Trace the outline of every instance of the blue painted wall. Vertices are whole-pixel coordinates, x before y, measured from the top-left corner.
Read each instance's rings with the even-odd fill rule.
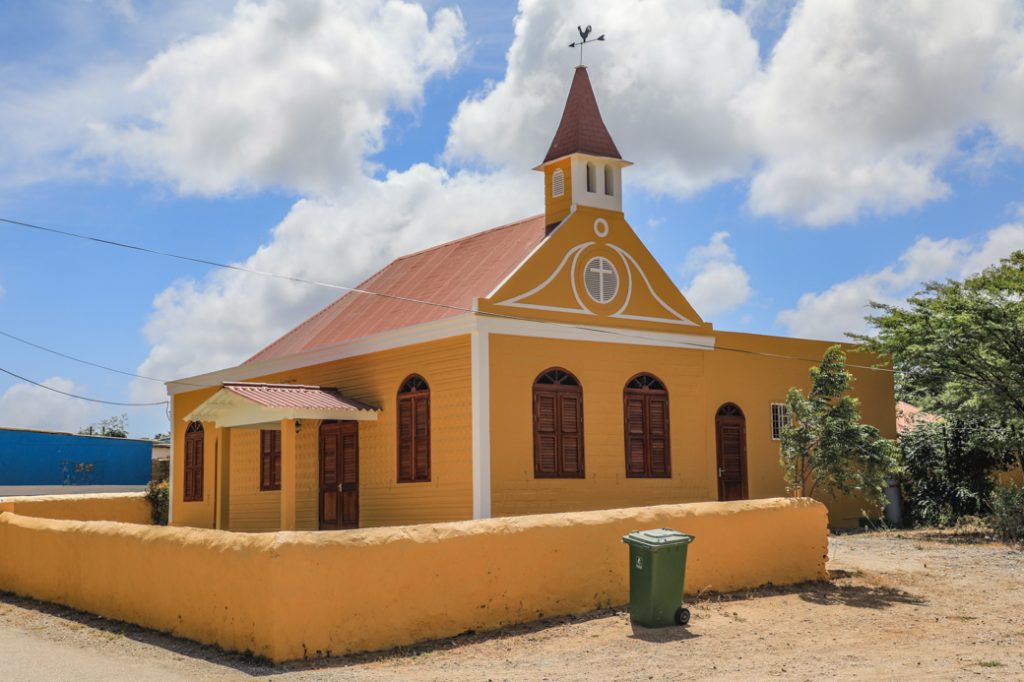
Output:
[[[83,485],[144,485],[150,481],[152,448],[150,441],[3,429],[0,429],[0,486]]]

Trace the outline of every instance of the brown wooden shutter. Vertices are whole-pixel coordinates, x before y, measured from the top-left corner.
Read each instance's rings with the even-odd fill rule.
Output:
[[[582,426],[581,401],[579,396],[571,393],[560,394],[559,414],[561,461],[561,472],[568,476],[580,475],[582,471]]]
[[[422,481],[430,480],[430,404],[429,395],[420,395],[413,398],[414,432],[414,479]]]
[[[558,474],[558,459],[559,455],[557,425],[557,394],[552,391],[546,391],[536,390],[534,395],[535,409],[535,474],[542,476],[554,476]]]
[[[403,396],[398,399],[398,478],[399,482],[412,481],[414,477],[413,465],[414,455],[414,433],[413,429],[414,411],[413,400],[411,396]]]
[[[644,416],[645,408],[644,397],[626,394],[625,403],[625,420],[626,438],[627,476],[642,476],[646,474],[647,448],[645,422]]]
[[[670,476],[668,419],[668,404],[666,398],[656,395],[647,396],[649,470],[650,476]]]
[[[204,435],[202,430],[190,431],[186,433],[185,443],[184,490],[183,501],[201,501],[203,496],[203,439]]]

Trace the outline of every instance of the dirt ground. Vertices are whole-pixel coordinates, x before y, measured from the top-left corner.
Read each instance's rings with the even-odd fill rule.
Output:
[[[897,533],[871,533],[833,537],[830,549],[832,582],[701,597],[692,604],[693,618],[688,628],[649,630],[632,627],[624,609],[606,610],[582,617],[558,619],[377,654],[276,666],[124,624],[0,593],[0,681],[43,680],[237,680],[255,678],[278,680],[656,680],[668,679],[782,680],[859,679],[871,680],[1024,679],[1024,553],[971,534],[917,531]]]

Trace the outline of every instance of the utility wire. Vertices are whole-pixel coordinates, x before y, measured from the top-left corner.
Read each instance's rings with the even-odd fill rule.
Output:
[[[32,380],[3,368],[0,367],[1,372],[22,381],[53,392],[69,397],[90,402],[116,406],[139,407],[147,407],[161,405],[166,405],[168,401],[140,403],[111,401],[93,398],[64,391]]]
[[[612,329],[571,324],[547,320],[538,320],[515,315],[476,310],[462,306],[447,304],[380,292],[266,271],[169,252],[16,220],[0,217],[0,222],[25,228],[159,256],[250,274],[360,294],[375,296],[388,299],[508,320],[532,322],[601,333],[638,340],[655,341],[662,344],[684,348],[703,350],[704,346],[656,338]],[[0,332],[7,337],[74,361],[121,374],[152,381],[207,387],[203,385],[179,381],[169,381],[108,367],[59,352],[24,340],[11,334]],[[819,363],[817,359],[731,347],[715,344],[714,349],[762,357],[803,362],[812,364]],[[846,367],[890,373],[894,373],[894,369],[853,363],[844,363]]]

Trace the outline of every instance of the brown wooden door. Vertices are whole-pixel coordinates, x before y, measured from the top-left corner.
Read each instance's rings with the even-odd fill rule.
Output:
[[[730,404],[722,407],[716,416],[717,463],[719,499],[723,501],[748,499],[746,455],[745,419],[738,407]]]
[[[324,422],[320,427],[319,528],[323,530],[351,528],[357,528],[359,523],[358,460],[358,423],[353,421]]]

